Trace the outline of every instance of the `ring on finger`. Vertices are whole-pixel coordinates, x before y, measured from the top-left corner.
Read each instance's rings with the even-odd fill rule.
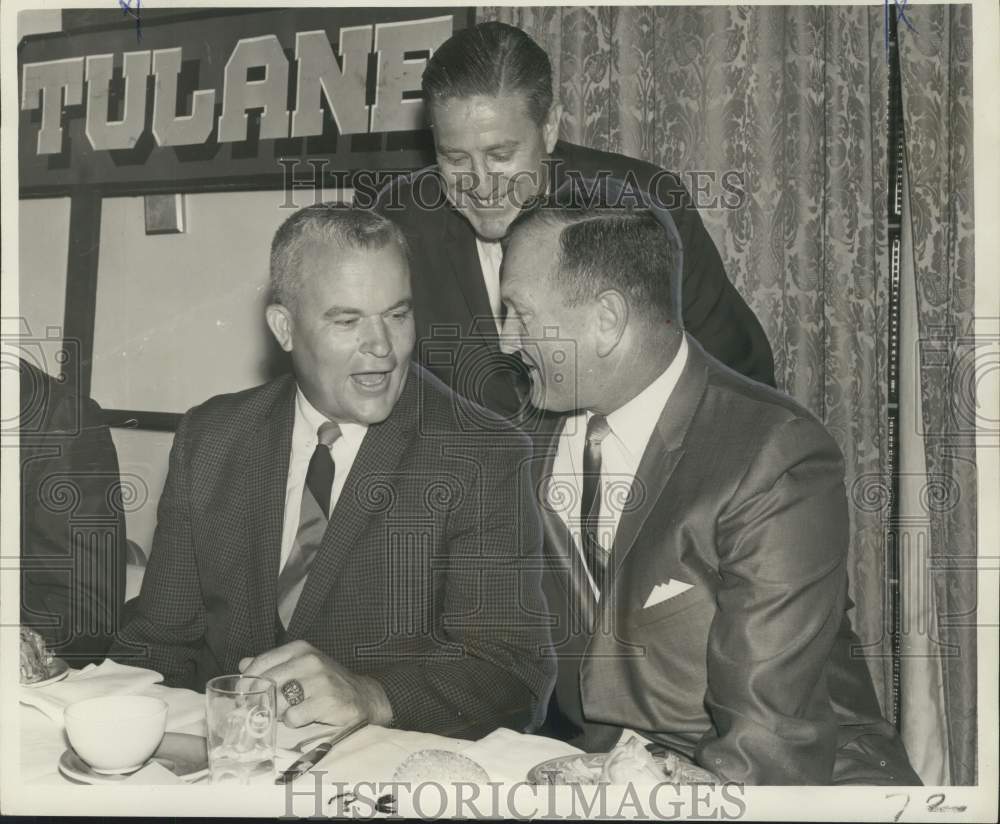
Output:
[[[291,679],[283,684],[281,688],[281,692],[290,706],[295,706],[301,703],[305,700],[305,692],[299,680],[295,679]]]

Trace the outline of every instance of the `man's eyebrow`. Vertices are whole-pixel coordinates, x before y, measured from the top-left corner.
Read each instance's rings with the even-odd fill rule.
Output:
[[[324,312],[324,316],[331,317],[336,315],[347,314],[361,315],[363,314],[361,310],[356,308],[336,305],[333,305]]]
[[[489,145],[482,150],[486,152],[516,148],[521,145],[521,140],[514,138],[513,138],[494,144]],[[446,145],[448,144],[438,143],[438,151],[445,154],[450,153],[461,154],[465,154],[466,150]]]
[[[521,145],[521,141],[515,138],[512,138],[486,147],[484,151],[492,151],[516,148]]]
[[[358,308],[337,305],[333,305],[324,312],[324,316],[329,317],[340,315],[351,315],[364,316],[364,311]],[[404,298],[387,308],[372,314],[383,314],[394,311],[401,308],[410,308],[412,305],[412,298]]]

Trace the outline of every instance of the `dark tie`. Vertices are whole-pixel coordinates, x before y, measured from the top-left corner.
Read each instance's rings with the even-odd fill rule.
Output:
[[[335,423],[328,421],[320,426],[317,434],[318,442],[310,461],[303,490],[298,529],[289,555],[278,577],[276,595],[278,616],[282,626],[287,629],[304,586],[309,568],[321,544],[328,522],[330,501],[335,469],[330,448],[341,435],[340,427]]]
[[[598,527],[601,505],[601,443],[611,430],[604,416],[595,414],[588,420],[583,461],[582,495],[581,502],[581,535],[586,562],[599,593],[604,590],[606,581],[606,553],[602,550],[598,536]]]

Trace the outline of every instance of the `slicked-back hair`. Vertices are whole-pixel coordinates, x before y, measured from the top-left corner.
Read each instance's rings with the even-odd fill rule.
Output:
[[[648,207],[592,208],[568,206],[553,199],[541,201],[535,209],[521,213],[512,225],[507,241],[524,231],[543,229],[558,231],[558,258],[550,278],[567,305],[575,306],[595,301],[604,290],[615,289],[626,297],[631,310],[657,321],[670,321],[679,330],[683,328],[679,303],[678,244]]]
[[[481,96],[500,97],[521,94],[526,97],[530,116],[538,126],[543,123],[552,104],[553,97],[551,64],[546,53],[532,38],[519,28],[501,22],[491,21],[458,31],[435,51],[428,61],[422,76],[422,87],[430,105],[454,98]]]
[[[393,221],[373,211],[334,202],[324,202],[300,209],[283,222],[273,238],[270,255],[270,301],[294,309],[300,289],[304,248],[311,242],[321,242],[349,249],[379,250],[394,242],[398,247],[407,261],[408,248],[404,233]]]

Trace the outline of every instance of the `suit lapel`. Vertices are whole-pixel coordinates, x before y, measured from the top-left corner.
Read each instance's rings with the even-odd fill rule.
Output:
[[[311,566],[301,595],[288,629],[289,637],[302,637],[315,620],[336,583],[339,573],[353,552],[357,552],[363,536],[371,521],[376,515],[384,517],[384,508],[379,503],[384,497],[368,485],[385,483],[386,477],[398,477],[401,460],[415,438],[419,393],[419,367],[411,363],[404,389],[393,411],[384,422],[369,427],[333,511],[321,545]],[[370,499],[375,505],[363,506]]]
[[[474,233],[468,223],[454,207],[449,204],[442,239],[446,259],[453,276],[463,295],[474,323],[473,328],[461,332],[473,334],[489,341],[497,347],[498,336],[495,324],[492,320],[492,313]]]
[[[269,416],[259,431],[257,440],[252,445],[247,466],[248,534],[251,538],[251,555],[248,573],[252,638],[256,649],[267,649],[273,647],[275,639],[276,583],[280,559],[282,530],[288,469],[294,420],[295,382],[290,377],[280,393]]]
[[[634,545],[645,522],[657,504],[677,464],[685,450],[684,440],[704,393],[707,379],[707,367],[700,347],[688,336],[687,362],[681,375],[663,410],[640,462],[625,510],[621,517],[612,550],[612,575],[616,574]]]

